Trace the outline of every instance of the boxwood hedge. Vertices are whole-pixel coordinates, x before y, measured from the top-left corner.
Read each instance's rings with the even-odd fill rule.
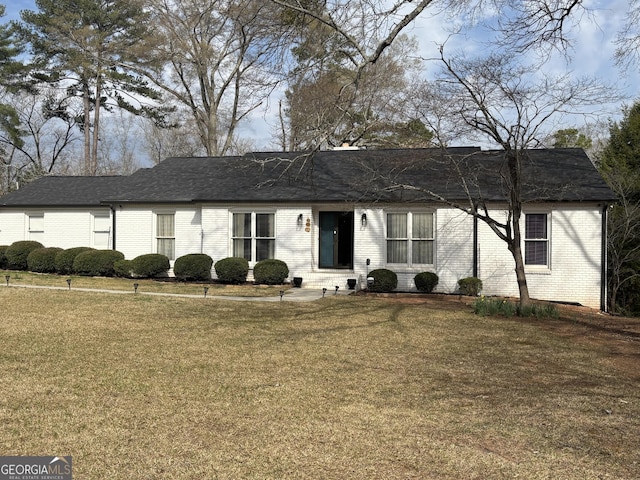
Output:
[[[28,268],[27,259],[29,254],[35,249],[44,247],[42,244],[36,241],[17,241],[10,245],[5,251],[5,256],[7,264],[7,268],[14,270],[27,270]]]

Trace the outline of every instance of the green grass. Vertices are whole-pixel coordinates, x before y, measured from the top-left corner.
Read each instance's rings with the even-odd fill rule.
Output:
[[[475,316],[468,307],[461,311],[432,310],[428,304],[407,304],[371,297],[330,297],[306,304],[220,301],[169,297],[118,296],[96,293],[0,288],[2,309],[0,363],[0,450],[5,455],[73,455],[74,478],[89,479],[228,479],[322,478],[327,479],[487,479],[491,478],[632,479],[640,474],[640,377],[611,368],[611,350],[541,328],[542,322]]]

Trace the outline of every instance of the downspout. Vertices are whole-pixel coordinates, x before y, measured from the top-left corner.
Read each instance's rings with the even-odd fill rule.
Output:
[[[608,311],[607,293],[608,280],[607,276],[608,264],[608,252],[607,248],[608,238],[608,204],[604,204],[602,208],[602,214],[601,218],[602,224],[601,231],[602,229],[601,248],[601,294],[600,307],[601,311],[606,312]]]
[[[116,250],[116,209],[114,204],[111,204],[110,207],[112,214],[112,250]]]
[[[477,212],[477,208],[474,204],[473,227],[473,277],[478,277],[479,264],[478,241],[478,219],[476,214]]]

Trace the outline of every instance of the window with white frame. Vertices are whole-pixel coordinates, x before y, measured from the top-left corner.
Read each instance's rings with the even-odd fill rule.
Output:
[[[430,212],[391,212],[386,215],[387,222],[386,229],[387,257],[387,263],[392,264],[425,265],[434,265],[434,214]]]
[[[246,259],[250,262],[257,262],[262,260],[274,258],[275,254],[275,214],[263,212],[237,212],[232,214],[232,256]]]
[[[93,214],[93,248],[100,249],[109,249],[110,245],[111,221],[110,214],[107,212],[98,212]]]
[[[175,259],[175,213],[158,213],[156,216],[156,233],[157,253],[167,256],[171,260]]]
[[[533,213],[531,214],[525,214],[525,265],[530,266],[549,266],[549,241],[548,214],[544,213]]]
[[[36,242],[44,243],[44,213],[33,213],[28,215],[28,239]]]

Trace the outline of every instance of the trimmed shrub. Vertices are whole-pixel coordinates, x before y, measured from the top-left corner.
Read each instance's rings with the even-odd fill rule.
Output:
[[[213,264],[211,257],[205,254],[188,254],[176,259],[174,265],[174,275],[181,280],[186,280],[205,281],[211,279],[211,268]]]
[[[10,245],[5,251],[5,256],[7,264],[7,268],[14,270],[28,270],[27,259],[28,255],[34,250],[40,248],[45,248],[42,244],[36,241],[17,241]]]
[[[76,257],[73,264],[73,272],[80,275],[89,276],[111,276],[115,275],[114,264],[116,261],[124,259],[124,255],[120,252],[115,250],[91,250],[80,253]]]
[[[418,274],[414,278],[414,282],[418,291],[426,293],[431,293],[437,285],[439,283],[439,279],[438,275],[432,272],[423,272]]]
[[[249,263],[245,258],[229,257],[217,261],[214,266],[218,280],[224,283],[237,284],[241,284],[245,282],[249,271]]]
[[[289,274],[289,270],[287,264],[281,260],[273,259],[267,259],[256,263],[253,272],[255,283],[271,285],[283,284]]]
[[[170,263],[167,256],[160,254],[145,254],[134,258],[131,262],[131,266],[134,276],[145,278],[152,278],[162,276],[167,276],[168,271],[170,268]]]
[[[482,282],[479,278],[475,277],[467,277],[459,280],[458,281],[459,290],[462,295],[469,296],[478,296],[482,290],[483,286]]]
[[[370,291],[375,292],[390,292],[397,288],[397,275],[393,271],[386,269],[377,269],[369,272],[368,277],[373,277],[374,281],[373,285],[369,289]]]
[[[124,259],[122,260],[117,260],[114,264],[114,272],[116,276],[124,278],[130,278],[133,276],[133,272],[132,261]]]
[[[57,273],[64,275],[71,274],[73,271],[73,263],[77,255],[83,252],[88,251],[93,249],[89,247],[74,247],[67,249],[63,250],[56,255],[55,260],[55,264]]]
[[[5,252],[8,247],[9,246],[4,245],[0,245],[0,269],[2,269],[6,268],[7,264],[6,258],[5,256]]]
[[[63,250],[62,248],[52,247],[47,248],[39,248],[31,251],[27,258],[27,264],[29,271],[40,273],[56,273],[56,268],[55,259],[58,253]]]

